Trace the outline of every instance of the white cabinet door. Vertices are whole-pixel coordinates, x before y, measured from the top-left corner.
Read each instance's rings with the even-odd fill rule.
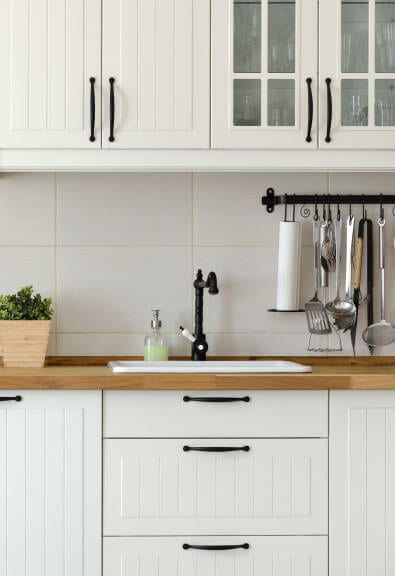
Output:
[[[100,48],[101,0],[0,0],[0,63],[1,77],[0,104],[0,147],[19,148],[96,148],[101,146],[100,128],[101,52]],[[96,120],[95,141],[90,141],[90,107],[91,77],[96,81],[93,86],[96,100]]]
[[[103,147],[113,148],[209,148],[210,48],[210,0],[103,0]]]
[[[319,144],[321,148],[382,149],[395,148],[395,2],[391,0],[364,0],[360,1],[344,0],[320,0],[319,52],[320,56],[320,127]],[[332,101],[333,114],[331,126],[327,125],[329,120],[328,96]]]
[[[330,540],[330,576],[393,576],[395,571],[395,391],[336,391],[330,393]]]
[[[222,534],[267,535],[290,534],[317,535],[327,534],[327,440],[316,439],[306,440],[207,439],[163,440],[104,440],[104,536]],[[224,450],[236,447],[242,450],[225,452]]]
[[[100,576],[101,572],[101,391],[21,391],[16,393],[9,390],[0,392],[0,399],[18,394],[22,396],[22,401],[0,401],[0,576]]]
[[[327,576],[327,537],[321,537],[227,537],[202,537],[170,538],[105,538],[103,553],[103,576],[256,576]],[[184,549],[184,544],[199,546],[235,546],[248,543],[248,548],[229,550],[206,550]]]
[[[298,148],[313,149],[317,147],[317,96],[318,0],[212,0],[212,145],[216,148]],[[311,113],[311,131],[309,131],[309,109]],[[309,105],[309,85],[312,90]]]

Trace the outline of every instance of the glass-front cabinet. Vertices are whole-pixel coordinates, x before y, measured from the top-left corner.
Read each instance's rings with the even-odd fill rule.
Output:
[[[317,28],[318,0],[213,0],[212,5],[212,106],[212,145],[217,148],[315,148],[317,144],[316,118],[317,68]]]
[[[320,0],[319,59],[320,81],[320,148],[361,148],[386,149],[395,147],[395,0]]]

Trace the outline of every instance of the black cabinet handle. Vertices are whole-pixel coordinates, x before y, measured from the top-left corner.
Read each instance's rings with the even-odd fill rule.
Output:
[[[110,142],[114,142],[115,138],[114,137],[114,130],[115,112],[115,108],[114,87],[115,80],[113,77],[109,78],[110,88],[110,131],[109,140]]]
[[[219,446],[219,447],[214,446],[198,447],[193,447],[186,445],[182,447],[185,452],[191,451],[206,452],[216,453],[223,452],[233,452],[240,451],[249,452],[250,448],[248,445],[239,447],[223,447]]]
[[[326,78],[325,83],[326,81],[327,89],[327,130],[325,140],[326,143],[330,143],[331,141],[332,113],[333,113],[332,104],[331,82],[331,78]]]
[[[250,545],[246,543],[239,545],[192,545],[185,543],[182,546],[184,550],[194,549],[198,550],[219,551],[241,549],[249,549]]]
[[[90,85],[90,139],[89,137],[90,142],[94,142],[95,140],[95,85],[95,79],[96,78],[92,77],[89,79]]]
[[[19,402],[22,401],[22,396],[18,395],[16,396],[6,396],[0,397],[0,402],[13,401]]]
[[[307,131],[306,142],[310,143],[312,140],[311,134],[313,121],[313,105],[312,82],[312,78],[307,78],[306,80],[308,91],[308,126]]]
[[[250,402],[250,396],[238,397],[213,397],[215,396],[207,397],[192,397],[187,395],[183,397],[183,402],[197,402],[216,403],[220,403],[243,402]]]

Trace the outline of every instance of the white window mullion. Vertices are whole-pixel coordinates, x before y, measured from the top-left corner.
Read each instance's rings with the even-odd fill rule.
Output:
[[[262,126],[266,127],[268,125],[267,110],[268,95],[267,93],[268,87],[267,83],[268,73],[268,47],[269,40],[268,31],[268,0],[262,0],[262,32],[261,36],[262,42],[262,55],[261,78],[261,120]]]

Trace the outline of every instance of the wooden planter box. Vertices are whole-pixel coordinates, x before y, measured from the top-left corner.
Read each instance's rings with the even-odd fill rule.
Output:
[[[4,367],[44,367],[50,329],[51,321],[17,320],[12,321],[0,320],[0,346],[2,351]]]

